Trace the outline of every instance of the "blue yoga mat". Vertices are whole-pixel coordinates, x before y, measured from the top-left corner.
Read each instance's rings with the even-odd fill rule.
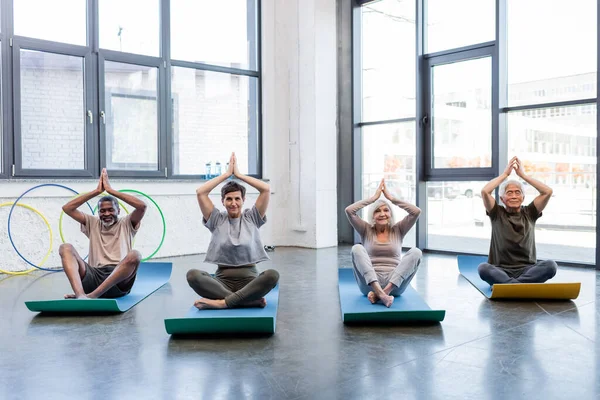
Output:
[[[481,279],[478,272],[478,267],[480,264],[488,261],[488,256],[457,255],[457,261],[460,274],[464,277],[476,288],[484,295],[489,298],[492,296],[492,287],[486,282]]]
[[[410,285],[401,296],[395,297],[394,302],[390,308],[385,307],[382,303],[371,304],[365,295],[361,293],[355,279],[353,270],[348,268],[343,268],[338,270],[340,302],[343,322],[383,322],[406,321],[443,321],[445,314],[445,310],[432,310]]]
[[[60,299],[54,300],[32,301],[25,302],[28,309],[35,312],[51,312],[56,313],[67,312],[71,313],[75,312],[80,313],[96,313],[125,312],[168,282],[172,271],[172,263],[166,262],[145,262],[140,264],[137,274],[136,279],[131,291],[128,295],[114,299]]]
[[[267,306],[263,308],[254,307],[252,308],[242,308],[215,310],[199,310],[193,305],[184,317],[165,319],[165,327],[168,334],[202,334],[225,333],[264,333],[271,334],[275,332],[279,295],[279,287],[278,285],[266,295]]]

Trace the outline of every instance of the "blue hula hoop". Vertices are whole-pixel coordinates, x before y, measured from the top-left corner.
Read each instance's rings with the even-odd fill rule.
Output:
[[[8,221],[8,232],[9,240],[13,248],[20,257],[22,259],[28,264],[38,269],[53,272],[58,272],[62,269],[50,269],[41,267],[31,262],[22,255],[17,248],[12,238],[11,231],[11,219],[13,211],[17,203],[28,193],[38,188],[48,186],[59,187],[75,193],[77,196],[79,193],[73,189],[63,185],[51,183],[45,183],[33,187],[29,189],[20,195],[15,201],[11,207],[9,212]],[[93,215],[93,210],[89,203],[86,203]]]

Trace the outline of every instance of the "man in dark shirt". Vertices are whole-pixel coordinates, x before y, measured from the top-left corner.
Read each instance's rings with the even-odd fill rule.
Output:
[[[501,175],[487,183],[481,193],[484,204],[492,226],[492,234],[488,262],[479,265],[478,270],[480,277],[491,285],[498,283],[542,283],[552,278],[556,274],[557,266],[556,262],[548,260],[538,262],[536,257],[535,236],[535,224],[552,195],[552,188],[525,174],[522,163],[517,157],[513,157],[505,170]],[[532,186],[540,193],[528,206],[522,206],[524,196],[522,183],[516,180],[509,180],[504,182],[510,175],[513,169],[519,177]],[[497,204],[492,193],[500,185],[499,194],[504,206]]]

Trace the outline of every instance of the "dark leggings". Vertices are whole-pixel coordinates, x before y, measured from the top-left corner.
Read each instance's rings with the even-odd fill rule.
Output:
[[[542,283],[550,279],[555,276],[557,269],[557,263],[551,260],[545,260],[524,268],[520,272],[520,274],[508,273],[502,268],[486,263],[479,264],[478,270],[480,277],[490,285],[508,283]]]
[[[228,308],[240,307],[251,302],[261,299],[277,285],[279,278],[279,273],[272,269],[267,270],[259,274],[255,266],[231,267],[225,267],[219,266],[214,277],[204,271],[193,269],[187,272],[187,280],[190,286],[196,293],[205,298],[217,300],[224,299]]]

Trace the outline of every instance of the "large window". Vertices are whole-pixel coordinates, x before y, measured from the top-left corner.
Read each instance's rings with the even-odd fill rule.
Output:
[[[256,173],[256,170],[247,171],[249,153],[247,144],[256,128],[255,126],[249,126],[249,116],[256,113],[257,100],[250,97],[257,94],[252,88],[257,86],[256,78],[173,66],[171,81],[173,97],[173,150],[175,174],[181,175],[200,174],[214,175],[225,169],[232,151],[234,151],[242,167],[242,173]],[[200,136],[203,140],[199,141]]]
[[[362,121],[388,120],[415,116],[415,1],[380,1],[362,8],[362,60]],[[386,45],[391,37],[403,38],[396,42],[393,49]]]
[[[415,195],[416,180],[415,169],[415,126],[414,122],[368,126],[363,128],[362,181],[362,198],[365,199],[373,196],[382,178],[384,178],[388,189],[394,196],[400,200],[414,204],[416,200]],[[411,229],[402,244],[406,247],[414,247],[416,242],[415,229]],[[392,212],[395,222],[399,221],[407,215],[405,211],[393,205]],[[365,220],[369,219],[368,210],[364,210],[362,215]]]
[[[9,158],[2,163],[2,171],[14,163],[12,177],[95,177],[106,166],[112,176],[158,178],[184,177],[209,178],[225,165],[232,150],[237,153],[241,171],[260,177],[260,140],[259,1],[245,0],[223,2],[170,0],[104,0],[100,1],[62,0],[47,2],[35,0],[14,0],[1,3],[0,15],[14,15],[13,20],[3,22],[3,38],[14,29],[15,36],[11,38],[12,63],[3,63],[3,72],[12,78],[13,89],[9,94],[3,86],[2,99],[8,103],[14,129],[4,129],[0,144]],[[4,146],[9,131],[13,131],[14,151],[8,152]]]
[[[426,52],[431,53],[495,40],[495,12],[496,2],[492,0],[426,0],[427,8],[426,12],[427,30]]]
[[[416,243],[419,248],[464,253],[488,254],[492,227],[479,194],[484,185],[502,172],[511,158],[516,155],[523,161],[526,173],[552,187],[553,195],[536,226],[538,258],[596,265],[600,240],[596,233],[598,219],[597,130],[598,9],[596,0],[555,1],[481,0],[446,0],[384,1],[359,1],[354,15],[354,66],[360,66],[360,71],[354,71],[355,113],[354,160],[361,186],[354,191],[356,199],[366,197],[374,191],[379,180],[384,176],[394,189],[409,195],[424,212],[418,220]],[[539,195],[535,188],[525,183],[525,205]],[[417,84],[414,99],[402,91],[412,84]],[[416,65],[414,74],[409,65]]]
[[[439,65],[432,68],[432,78],[433,82],[432,93],[432,120],[433,162],[432,168],[468,168],[491,167],[491,57],[477,59]]]
[[[549,1],[542,0],[507,0],[507,6],[508,106],[517,106],[592,98],[596,98],[597,56],[597,0]]]
[[[356,117],[358,124],[356,132],[362,144],[360,157],[361,175],[360,197],[364,199],[373,195],[382,178],[386,180],[388,189],[398,199],[415,204],[416,198],[416,81],[416,52],[415,34],[416,10],[414,1],[383,0],[361,7],[360,18],[361,39],[359,44],[362,51],[360,62],[361,67],[359,81],[354,87],[360,86],[361,108]],[[413,247],[416,243],[416,231],[413,227],[404,239],[403,247]],[[406,212],[393,205],[392,210],[394,219],[398,221],[406,216]],[[391,37],[397,38],[394,47],[387,46]],[[367,221],[369,209],[364,209],[362,216]]]

